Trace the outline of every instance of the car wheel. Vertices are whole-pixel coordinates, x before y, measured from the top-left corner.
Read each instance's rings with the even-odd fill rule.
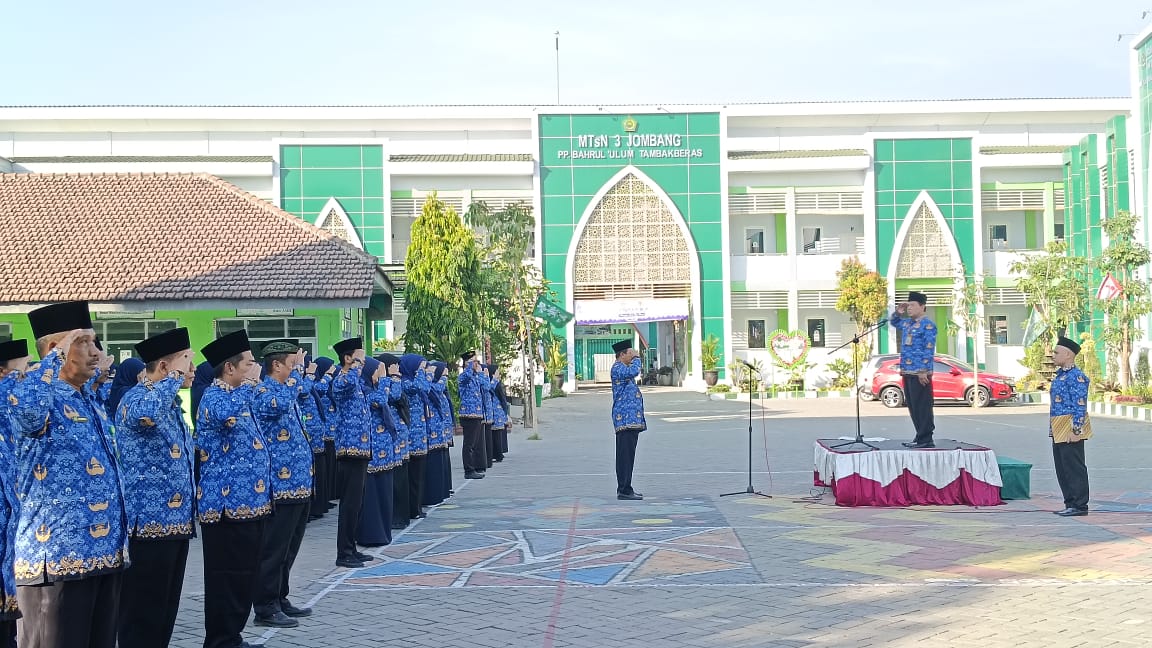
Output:
[[[965,397],[966,402],[971,406],[973,403],[974,394],[978,393],[979,402],[975,405],[978,407],[985,407],[989,405],[990,399],[990,391],[986,388],[981,386],[977,389],[970,389],[966,392]]]
[[[880,399],[886,407],[893,408],[903,407],[904,403],[904,394],[900,388],[893,386],[883,388],[880,394]]]

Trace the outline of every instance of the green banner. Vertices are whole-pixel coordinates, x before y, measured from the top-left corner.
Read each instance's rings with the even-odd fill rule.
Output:
[[[543,294],[539,296],[533,311],[533,315],[548,322],[553,328],[560,328],[564,326],[573,319],[574,315],[564,310],[564,309],[547,298],[547,296]]]

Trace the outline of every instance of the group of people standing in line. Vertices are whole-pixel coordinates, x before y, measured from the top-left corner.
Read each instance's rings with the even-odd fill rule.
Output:
[[[206,360],[196,366],[187,329],[177,327],[136,344],[137,356],[114,367],[95,334],[87,302],[65,302],[28,313],[40,362],[31,365],[27,340],[0,342],[0,547],[3,551],[0,602],[0,647],[18,644],[22,648],[149,648],[169,645],[177,616],[190,541],[199,528],[204,557],[205,648],[246,647],[241,634],[253,610],[256,625],[289,628],[313,612],[289,601],[289,578],[309,521],[323,516],[339,500],[336,565],[356,569],[375,559],[357,548],[389,545],[393,534],[453,494],[449,454],[458,418],[463,428],[465,476],[477,479],[506,453],[510,408],[497,369],[466,353],[459,381],[460,413],[447,392],[447,364],[414,354],[368,356],[357,337],[334,345],[335,358],[309,358],[297,340],[274,340],[254,347],[243,330],[220,337],[200,350]],[[192,429],[186,424],[181,389],[192,388]]]

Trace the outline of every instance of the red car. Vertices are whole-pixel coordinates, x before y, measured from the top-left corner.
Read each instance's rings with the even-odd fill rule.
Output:
[[[979,372],[979,391],[973,389],[974,382],[974,371],[969,365],[955,358],[945,355],[936,355],[934,359],[933,380],[934,399],[940,401],[967,401],[970,405],[977,394],[981,405],[993,405],[1013,399],[1016,395],[1012,379],[998,374]],[[890,408],[903,407],[905,403],[902,378],[899,372],[899,357],[883,360],[876,370],[872,380],[872,395]]]

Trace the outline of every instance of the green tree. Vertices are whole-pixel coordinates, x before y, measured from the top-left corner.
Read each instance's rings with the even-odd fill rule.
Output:
[[[525,405],[525,427],[533,427],[535,423],[533,388],[537,359],[534,349],[540,334],[540,324],[531,314],[538,297],[548,288],[539,271],[528,259],[535,233],[535,219],[529,206],[521,201],[495,210],[482,201],[471,204],[465,215],[465,221],[479,232],[483,242],[482,257],[484,265],[482,323],[485,332],[491,335],[492,349],[497,358],[507,363],[518,351],[524,371],[522,389]]]
[[[1126,211],[1121,211],[1102,222],[1102,227],[1108,238],[1108,244],[1097,261],[1097,268],[1104,274],[1110,274],[1120,286],[1120,294],[1112,299],[1096,300],[1098,307],[1105,313],[1106,321],[1103,336],[1107,349],[1116,362],[1118,384],[1123,389],[1128,389],[1132,383],[1131,359],[1134,342],[1142,333],[1138,325],[1139,319],[1152,312],[1152,299],[1147,279],[1140,279],[1139,270],[1147,266],[1152,258],[1148,247],[1136,242],[1135,237],[1140,218]]]
[[[1034,309],[1043,324],[1045,353],[1051,349],[1058,335],[1064,334],[1070,324],[1081,319],[1090,305],[1086,288],[1088,262],[1082,258],[1067,255],[1067,247],[1063,241],[1052,241],[1047,245],[1043,254],[1029,255],[1011,264],[1010,272],[1017,276],[1017,289],[1024,294],[1026,304]]]
[[[408,350],[444,361],[455,369],[459,355],[480,345],[480,311],[476,304],[481,294],[479,253],[475,238],[456,212],[447,206],[434,193],[426,199],[421,214],[412,225],[412,242],[408,250],[405,264],[407,280],[404,296],[408,319],[404,340]]]
[[[958,275],[963,282],[962,290],[957,291],[952,311],[954,323],[964,330],[966,338],[971,342],[973,353],[972,362],[974,373],[974,389],[971,402],[972,407],[983,407],[987,402],[981,398],[979,383],[979,355],[980,333],[982,329],[983,309],[986,303],[986,279],[982,276],[968,278],[964,273],[964,268],[958,268]]]
[[[835,307],[838,311],[847,313],[856,325],[858,335],[875,324],[884,314],[889,302],[887,279],[877,272],[869,269],[855,256],[842,261],[841,267],[837,274],[839,296]],[[864,344],[854,346],[853,359],[857,372],[870,353],[873,344],[869,338]]]

